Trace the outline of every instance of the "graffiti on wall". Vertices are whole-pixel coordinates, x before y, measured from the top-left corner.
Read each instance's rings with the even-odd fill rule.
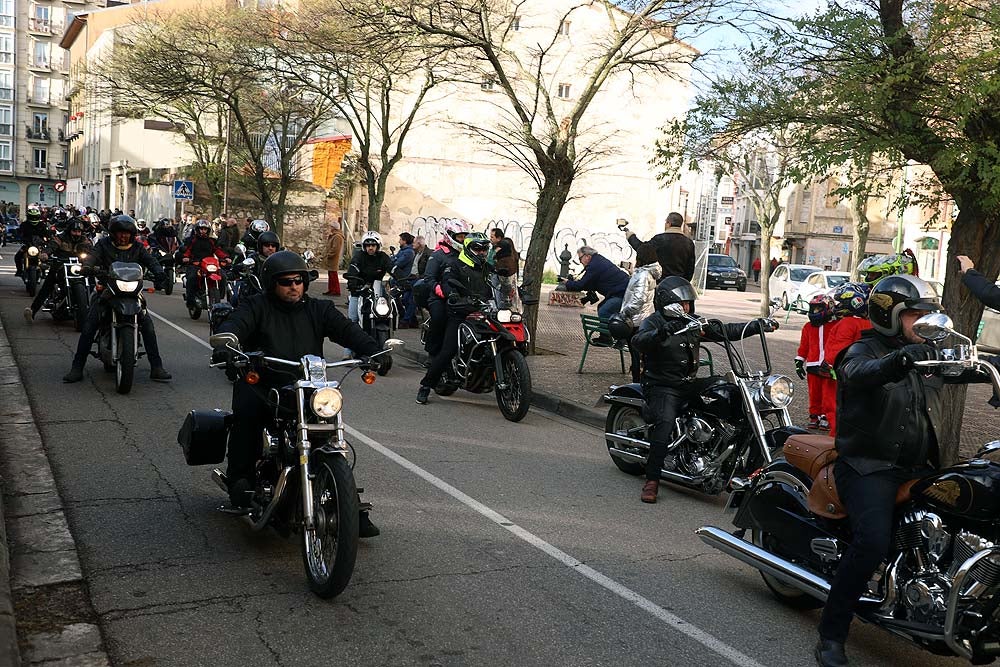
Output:
[[[599,253],[617,264],[631,260],[635,253],[621,233],[596,232],[567,225],[557,229],[549,250],[549,261],[554,265],[558,264],[560,254],[567,248],[575,258],[576,250],[585,245],[592,247]],[[529,244],[534,223],[500,219],[487,221],[480,230],[473,226],[475,230],[488,234],[491,229],[498,228],[510,239],[523,256]],[[455,218],[428,216],[419,216],[410,221],[410,232],[415,236],[423,236],[430,247],[434,247],[444,233],[445,224]]]

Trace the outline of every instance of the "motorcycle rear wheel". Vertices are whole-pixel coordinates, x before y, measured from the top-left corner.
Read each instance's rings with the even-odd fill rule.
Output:
[[[760,572],[762,579],[774,597],[782,603],[792,608],[805,610],[821,608],[824,603],[796,588],[785,583],[770,575]],[[770,551],[768,540],[769,534],[755,526],[752,530],[752,541],[755,546]]]
[[[116,391],[120,394],[128,394],[132,387],[136,360],[135,355],[135,346],[134,331],[129,327],[121,327],[117,333],[117,354],[118,360],[115,367],[116,377]]]
[[[87,315],[88,305],[87,289],[84,285],[76,283],[71,286],[70,298],[74,316],[74,326],[76,331],[81,331]]]
[[[495,393],[498,406],[505,419],[514,422],[521,421],[526,415],[530,407],[532,395],[530,370],[524,357],[518,350],[508,349],[502,353],[501,359],[504,376],[507,388],[502,390],[497,386]]]
[[[613,403],[607,416],[605,429],[607,433],[615,433],[619,431],[628,431],[645,424],[641,411],[633,406]],[[630,475],[637,476],[643,474],[645,470],[644,464],[640,463],[625,461],[611,455],[612,462],[623,472]],[[610,451],[617,448],[614,442],[606,440],[607,447],[610,455]]]
[[[343,455],[319,454],[314,456],[310,470],[314,478],[302,482],[312,484],[315,528],[303,530],[302,555],[310,589],[318,596],[325,599],[334,597],[344,590],[352,577],[358,549],[359,515],[358,494],[350,465]]]
[[[192,320],[199,320],[202,312],[200,305],[196,305],[194,306],[189,306],[188,309],[189,315]]]
[[[175,282],[175,274],[173,268],[166,268],[165,271],[165,277],[164,288],[163,290],[165,295],[171,295],[173,291]]]

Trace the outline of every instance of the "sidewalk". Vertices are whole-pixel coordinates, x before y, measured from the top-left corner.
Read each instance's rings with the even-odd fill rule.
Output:
[[[621,373],[618,350],[590,347],[582,374],[577,372],[585,344],[579,314],[596,314],[596,307],[579,308],[548,306],[548,294],[555,286],[544,285],[537,327],[536,355],[529,358],[536,406],[603,429],[607,409],[601,398],[610,385],[630,382],[628,354],[625,358],[626,374]],[[796,393],[789,411],[794,423],[804,425],[808,420],[806,385],[795,376],[794,362],[801,330],[808,320],[804,315],[779,311],[773,316],[781,322],[781,329],[767,336],[772,372],[786,375],[793,380]],[[1000,436],[1000,413],[985,403],[992,394],[986,385],[971,385],[968,392],[961,441],[961,452],[971,455],[983,444]],[[760,302],[759,288],[751,283],[747,292],[709,290],[697,301],[697,313],[727,321],[745,321],[759,316]],[[417,331],[403,329],[396,334],[407,343],[403,354],[412,358],[424,355]],[[753,368],[764,367],[764,355],[757,337],[745,340],[745,352]],[[717,373],[726,373],[730,368],[723,349],[716,345],[707,345],[713,352]]]

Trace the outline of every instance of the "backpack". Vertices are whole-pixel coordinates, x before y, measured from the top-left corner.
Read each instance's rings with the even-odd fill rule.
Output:
[[[418,308],[427,309],[430,295],[434,285],[433,281],[425,277],[421,277],[412,284],[411,290],[413,299],[415,304]]]

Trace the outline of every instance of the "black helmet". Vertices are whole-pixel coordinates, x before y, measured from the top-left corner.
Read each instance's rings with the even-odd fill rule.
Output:
[[[285,250],[276,252],[267,258],[261,267],[261,280],[263,289],[268,292],[274,287],[273,279],[281,274],[298,273],[303,277],[307,289],[310,278],[310,271],[304,259],[297,253]]]
[[[932,286],[916,276],[903,274],[888,276],[879,281],[873,289],[868,302],[869,316],[873,329],[886,336],[897,336],[901,335],[900,314],[907,310],[921,310],[931,312],[942,310],[940,300]]]
[[[273,244],[280,249],[280,239],[276,233],[269,231],[260,234],[257,239],[257,251],[262,253],[262,248],[264,244]]]
[[[128,215],[123,214],[112,217],[108,227],[108,232],[112,234],[116,232],[125,231],[129,232],[134,237],[137,232],[137,227],[134,219]]]
[[[696,291],[689,281],[679,276],[668,276],[657,285],[654,295],[654,307],[656,311],[661,311],[665,306],[686,301],[691,302],[691,312],[694,313],[694,302],[697,297]]]
[[[72,217],[69,221],[66,227],[66,231],[71,232],[77,230],[84,233],[88,227],[80,217]]]
[[[631,319],[624,316],[619,312],[610,316],[608,322],[607,327],[610,334],[615,340],[630,340],[633,334],[634,327]]]

